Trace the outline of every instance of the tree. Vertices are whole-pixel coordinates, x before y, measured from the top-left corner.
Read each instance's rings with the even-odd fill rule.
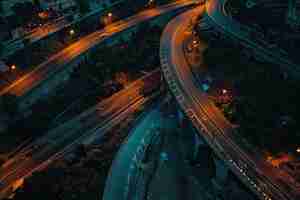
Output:
[[[220,57],[220,52],[216,51],[213,48],[209,47],[210,48],[206,48],[203,53],[203,56],[205,64],[206,64],[211,67],[215,67],[213,66],[217,65],[218,58],[217,60],[216,58]]]
[[[0,0],[0,13],[4,12],[3,11],[3,2],[4,1]]]
[[[63,169],[59,168],[50,168],[46,171],[34,172],[30,178],[26,179],[25,179],[23,187],[18,190],[17,190],[16,194],[13,199],[15,200],[30,199],[41,199],[48,200],[59,199],[59,193],[58,188],[61,187],[64,179],[64,175],[65,173]]]
[[[172,2],[172,0],[160,0],[157,2],[158,4],[159,5],[167,4]]]
[[[84,157],[88,156],[87,155],[87,150],[85,145],[84,144],[80,144],[80,146],[79,144],[75,152],[76,154],[79,158]]]
[[[2,42],[0,42],[0,58],[2,55],[4,46]]]
[[[39,58],[37,56],[33,57],[32,54],[33,56],[33,46],[30,46],[31,42],[30,38],[23,38],[22,42],[23,42],[24,47],[25,47],[23,52],[20,52],[20,58],[22,58],[23,62],[20,66],[24,65],[28,65],[37,64],[35,63],[39,62]]]
[[[142,8],[146,5],[148,1],[146,0],[138,0],[140,1],[134,0],[128,0],[127,3],[127,5],[131,5],[129,6],[128,7],[129,11],[134,13]]]
[[[17,96],[12,94],[6,93],[8,94],[4,94],[1,99],[1,109],[5,112],[11,117],[13,117],[17,114],[18,110],[18,105]]]
[[[82,14],[86,14],[85,13],[89,12],[90,8],[89,6],[89,2],[85,0],[75,0],[75,1],[79,8],[79,12]]]
[[[104,10],[108,8],[107,4],[104,2],[103,1],[102,7]]]
[[[22,3],[18,3],[14,4],[11,8],[15,15],[17,23],[19,26],[24,24],[30,20],[37,14],[38,10],[31,2],[26,2]]]
[[[39,9],[41,8],[40,0],[33,0],[33,4]]]

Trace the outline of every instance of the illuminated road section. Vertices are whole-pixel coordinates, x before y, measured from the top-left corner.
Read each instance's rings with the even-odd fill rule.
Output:
[[[134,26],[142,22],[186,6],[194,4],[194,1],[188,0],[181,0],[170,4],[155,8],[143,11],[135,15],[124,20],[120,20],[105,27],[103,30],[97,31],[82,38],[56,54],[52,56],[47,60],[41,64],[31,72],[19,79],[14,82],[10,85],[0,91],[0,95],[7,93],[7,92],[18,96],[22,96],[29,92],[40,84],[52,75],[61,70],[68,64],[90,49],[106,39],[124,30]]]
[[[286,200],[291,199],[298,200],[294,197],[290,197],[291,193],[287,192],[278,181],[280,175],[275,169],[268,165],[262,160],[256,157],[251,157],[240,148],[234,137],[234,130],[230,123],[226,120],[220,111],[196,85],[196,81],[186,60],[183,49],[183,44],[186,39],[192,35],[188,29],[193,19],[203,12],[204,8],[200,6],[192,10],[185,12],[174,19],[168,24],[163,33],[161,40],[160,50],[161,64],[164,76],[172,92],[183,110],[210,146],[227,165],[239,178],[251,190],[261,199],[266,200]]]

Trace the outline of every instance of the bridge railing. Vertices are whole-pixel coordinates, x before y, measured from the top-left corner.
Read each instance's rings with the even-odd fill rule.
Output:
[[[251,43],[255,46],[259,45],[267,49],[273,51],[271,52],[276,55],[273,56],[287,57],[287,52],[283,49],[277,46],[275,50],[274,45],[268,41],[264,34],[260,32],[254,28],[252,28],[246,25],[241,24],[237,21],[231,17],[226,17],[230,15],[230,13],[228,13],[224,7],[228,1],[229,0],[224,0],[221,2],[225,2],[221,5],[217,5],[219,6],[210,16],[206,11],[205,15],[213,25],[219,25],[221,29],[227,33],[233,34],[236,37],[241,38],[249,43]],[[220,24],[230,24],[230,26],[225,26]],[[217,23],[220,22],[222,23]]]
[[[150,155],[146,155],[152,150],[153,146],[154,145],[160,142],[160,136],[159,131],[155,130],[151,130],[146,136],[144,139],[137,152],[134,159],[135,163],[134,167],[131,172],[132,175],[128,177],[128,184],[127,186],[128,188],[124,195],[124,199],[131,200],[146,200],[146,188],[147,182],[149,179],[150,173],[146,171],[148,169],[143,169],[141,165],[144,165],[143,160],[145,160],[145,157]]]
[[[289,70],[296,74],[300,74],[300,70],[299,65],[292,62],[288,59],[286,51],[280,48],[276,45],[273,45],[269,43],[262,38],[258,38],[255,36],[256,32],[251,32],[249,28],[245,26],[241,26],[240,24],[233,20],[232,23],[232,27],[227,27],[221,24],[222,22],[218,23],[214,18],[215,17],[210,16],[205,12],[204,17],[207,21],[209,23],[219,31],[235,39],[238,39],[243,46],[250,49],[255,49],[256,54],[261,56],[267,60],[278,64],[284,66]]]

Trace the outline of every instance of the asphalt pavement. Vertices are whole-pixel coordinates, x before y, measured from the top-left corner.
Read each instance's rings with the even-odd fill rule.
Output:
[[[143,11],[135,15],[123,20],[118,21],[107,26],[102,30],[97,31],[86,36],[75,42],[61,51],[51,57],[42,63],[38,66],[31,72],[25,75],[8,86],[1,89],[0,94],[10,93],[19,96],[23,96],[31,91],[36,87],[37,87],[44,81],[48,78],[64,68],[69,64],[76,59],[81,55],[85,53],[90,49],[102,42],[106,39],[124,30],[143,22],[158,16],[192,4],[193,4],[193,1],[188,0],[181,0],[170,4],[155,8]]]
[[[140,94],[140,92],[144,85],[143,81],[146,77],[160,72],[157,70],[146,75],[132,83],[122,90],[116,93],[112,96],[104,100],[95,106],[75,117],[71,120],[54,129],[49,131],[46,135],[29,144],[29,148],[26,147],[6,164],[0,168],[0,180],[2,184],[0,187],[0,198],[6,197],[11,192],[11,188],[17,180],[23,179],[31,175],[31,173],[45,168],[53,161],[63,156],[74,149],[79,144],[88,143],[102,136],[116,125],[120,123],[130,115],[141,108],[145,103],[152,99],[145,97]]]
[[[250,189],[262,199],[298,199],[296,198],[291,198],[289,192],[285,191],[284,187],[281,187],[278,181],[279,176],[275,172],[275,170],[263,164],[261,160],[254,158],[242,150],[237,142],[233,134],[234,127],[225,119],[223,115],[209,99],[206,94],[197,88],[196,81],[186,60],[183,49],[183,44],[186,38],[191,36],[191,32],[187,30],[191,23],[190,19],[204,12],[201,6],[192,10],[188,11],[177,17],[168,24],[164,31],[161,41],[161,46],[160,53],[163,72],[169,86],[181,107],[207,142],[214,150],[225,162],[228,166]],[[209,1],[209,3],[215,1]]]

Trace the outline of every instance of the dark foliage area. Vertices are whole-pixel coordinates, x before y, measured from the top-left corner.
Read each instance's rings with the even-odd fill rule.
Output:
[[[238,96],[234,97],[234,101],[229,106],[233,113],[231,120],[235,123],[240,125],[240,132],[252,143],[276,153],[283,151],[294,151],[300,138],[300,131],[298,126],[300,119],[298,112],[300,109],[300,84],[299,80],[286,79],[284,75],[281,71],[278,66],[270,63],[263,63],[253,60],[247,61],[243,60],[239,50],[232,48],[213,47],[207,49],[204,55],[205,60],[207,64],[215,69],[223,71],[233,82]]]

